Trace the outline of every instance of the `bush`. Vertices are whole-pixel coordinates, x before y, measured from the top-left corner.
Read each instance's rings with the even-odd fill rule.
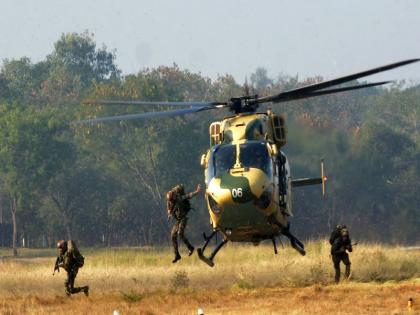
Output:
[[[180,271],[176,271],[174,275],[171,279],[171,284],[172,288],[176,290],[176,289],[187,288],[189,285],[189,279],[188,274],[187,272],[183,270],[178,270]]]
[[[120,292],[122,296],[123,300],[124,300],[128,302],[138,302],[142,300],[143,299],[143,295],[142,294],[138,294],[134,292],[127,292],[129,293],[124,292]]]
[[[236,289],[249,289],[253,288],[253,285],[243,279],[239,279],[232,287],[231,289],[235,290]]]

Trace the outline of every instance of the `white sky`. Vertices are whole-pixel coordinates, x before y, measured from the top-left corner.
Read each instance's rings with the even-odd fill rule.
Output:
[[[405,59],[420,57],[420,0],[298,0],[248,0],[122,0],[118,1],[104,0],[13,0],[1,0],[0,23],[0,59],[27,56],[34,62],[44,59],[53,49],[53,45],[62,33],[90,31],[94,34],[98,46],[104,44],[110,49],[116,49],[117,63],[125,74],[138,72],[141,68],[176,63],[182,67],[214,78],[219,74],[230,73],[240,82],[259,66],[265,67],[271,76],[276,76],[280,73],[303,76],[319,75],[330,78]],[[395,70],[372,79],[405,79],[420,82],[420,63]]]

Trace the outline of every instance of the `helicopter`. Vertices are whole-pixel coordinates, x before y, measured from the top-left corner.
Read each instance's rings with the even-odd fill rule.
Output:
[[[84,103],[95,104],[154,106],[158,105],[179,106],[179,109],[98,118],[78,121],[77,124],[92,124],[113,121],[134,120],[185,115],[212,110],[229,109],[232,114],[219,121],[212,122],[209,127],[210,148],[201,156],[201,165],[204,171],[204,177],[206,185],[205,196],[212,231],[210,235],[203,233],[204,245],[196,250],[200,259],[213,268],[215,255],[228,242],[250,242],[256,245],[265,240],[272,240],[275,255],[277,254],[276,237],[284,236],[288,238],[292,247],[302,255],[306,254],[304,244],[291,233],[289,220],[292,215],[292,196],[294,188],[310,185],[322,185],[322,194],[325,194],[327,177],[325,176],[323,163],[321,159],[321,177],[296,179],[291,176],[289,161],[282,149],[287,144],[287,132],[284,115],[273,113],[271,108],[264,112],[257,112],[260,105],[266,103],[277,104],[296,100],[378,86],[392,82],[386,81],[360,84],[342,87],[337,86],[360,78],[420,61],[420,59],[409,59],[345,76],[284,91],[274,95],[261,97],[247,93],[240,97],[233,97],[226,101],[202,102],[166,102],[127,100],[89,100]],[[204,254],[209,243],[219,233],[223,234],[222,240],[215,247],[208,257]]]

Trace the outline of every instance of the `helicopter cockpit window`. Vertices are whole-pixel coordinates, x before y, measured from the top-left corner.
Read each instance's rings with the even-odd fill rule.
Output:
[[[236,159],[236,145],[221,145],[216,147],[213,151],[210,158],[208,166],[208,178],[209,180],[215,176],[219,176],[223,173],[227,173],[234,166]]]
[[[272,165],[271,161],[266,144],[263,142],[247,142],[240,145],[240,160],[242,167],[257,168],[263,170],[267,175],[271,175],[271,171]]]
[[[271,176],[272,170],[272,164],[265,142],[247,142],[240,145],[240,159],[241,167],[246,168],[257,168],[265,172],[267,175]],[[219,176],[230,171],[234,167],[236,160],[236,145],[221,145],[216,147],[213,151],[210,158],[207,171],[208,176],[207,177],[209,181],[215,176]]]

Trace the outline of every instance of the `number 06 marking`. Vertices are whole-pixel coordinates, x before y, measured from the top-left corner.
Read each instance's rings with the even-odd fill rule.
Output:
[[[235,188],[231,190],[232,197],[235,199],[237,198],[241,198],[243,195],[242,188],[236,188],[235,190]]]

